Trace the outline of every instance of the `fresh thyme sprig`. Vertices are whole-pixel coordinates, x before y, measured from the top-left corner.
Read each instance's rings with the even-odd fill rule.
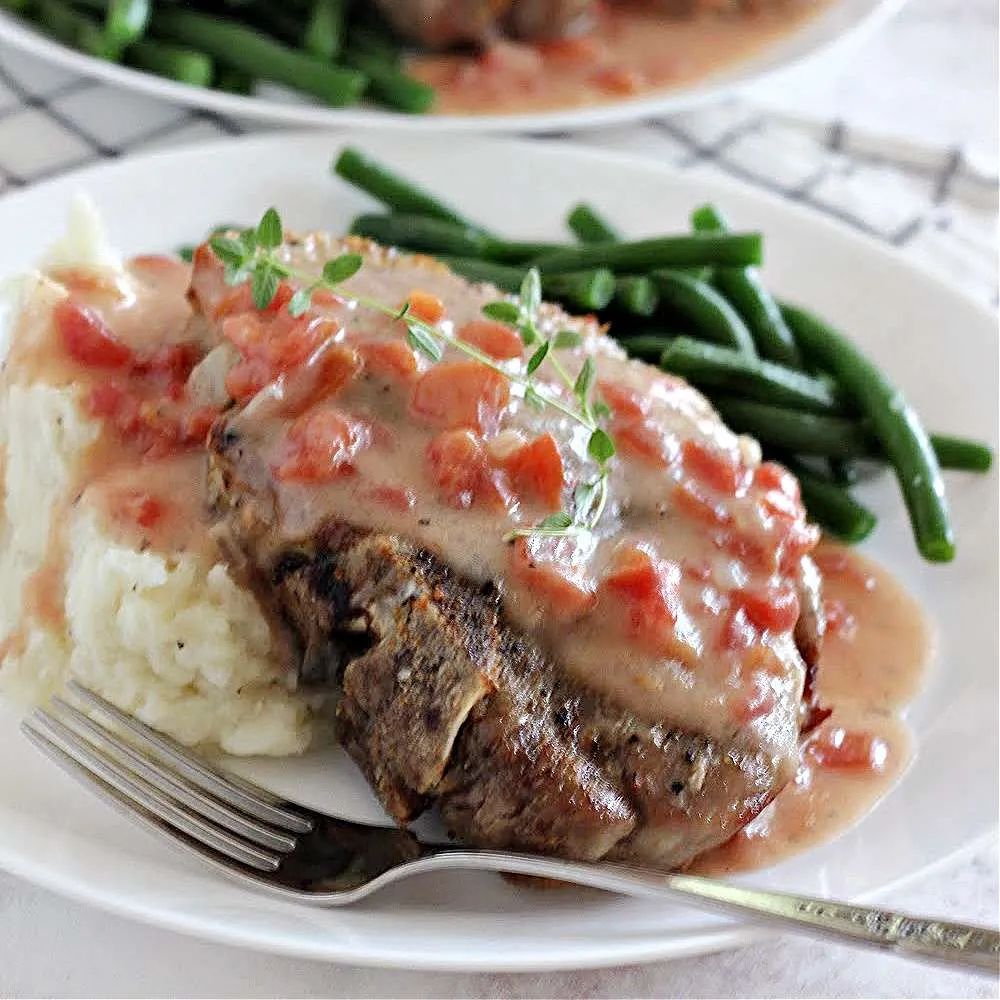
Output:
[[[474,346],[412,314],[409,301],[399,308],[353,293],[348,294],[358,305],[405,323],[410,347],[436,364],[443,355],[443,344],[456,349],[522,387],[526,403],[538,409],[550,406],[589,430],[587,454],[597,467],[596,477],[577,485],[573,495],[573,510],[553,513],[531,528],[514,529],[507,539],[536,535],[563,536],[595,529],[607,503],[609,464],[616,451],[612,439],[599,423],[608,413],[606,405],[594,398],[595,367],[589,356],[574,380],[554,352],[579,345],[581,338],[574,330],[561,330],[548,340],[539,331],[538,312],[542,301],[538,270],[531,268],[525,276],[516,301],[502,300],[486,304],[482,311],[488,317],[515,328],[527,347],[535,346],[523,372],[510,370]],[[272,303],[283,279],[291,279],[299,285],[286,306],[291,316],[301,316],[310,308],[315,291],[322,289],[336,293],[340,285],[359,271],[364,261],[360,254],[346,253],[325,262],[319,277],[289,266],[276,251],[284,241],[283,225],[275,208],[268,208],[256,227],[243,230],[235,237],[219,233],[210,238],[209,244],[224,266],[225,283],[234,286],[249,282],[255,307],[262,310]],[[573,397],[574,408],[535,382],[536,372],[547,360]]]

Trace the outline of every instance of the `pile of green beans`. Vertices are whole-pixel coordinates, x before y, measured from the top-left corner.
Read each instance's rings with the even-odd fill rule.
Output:
[[[528,267],[538,267],[545,295],[571,308],[596,314],[630,354],[683,377],[705,393],[731,429],[757,438],[766,456],[785,463],[798,477],[809,516],[827,531],[853,544],[864,540],[876,526],[876,516],[851,496],[848,488],[858,480],[857,462],[890,465],[896,474],[920,553],[929,561],[950,561],[955,551],[941,468],[985,473],[992,466],[992,451],[984,444],[952,436],[928,433],[899,390],[849,339],[806,310],[771,297],[760,277],[763,238],[758,233],[732,233],[715,206],[700,206],[691,215],[692,232],[628,241],[590,205],[579,204],[569,212],[566,225],[579,242],[568,245],[504,239],[356,149],[346,148],[333,163],[333,172],[382,203],[386,213],[361,215],[351,232],[394,246],[435,255],[461,275],[515,293]]]
[[[353,4],[348,0],[289,0],[281,6],[268,0],[207,0],[188,4],[151,0],[0,0],[1,5],[65,44],[99,58],[132,66],[185,84],[245,94],[251,93],[257,80],[273,82],[314,97],[332,107],[352,106],[364,97],[389,108],[413,115],[430,111],[436,99],[435,89],[407,74],[401,65],[400,47],[389,28],[376,17],[370,4]]]

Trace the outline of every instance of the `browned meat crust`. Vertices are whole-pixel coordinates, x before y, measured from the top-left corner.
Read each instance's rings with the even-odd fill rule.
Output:
[[[503,622],[500,595],[493,585],[478,586],[454,574],[435,557],[400,538],[329,520],[318,533],[292,546],[278,536],[267,469],[224,421],[212,433],[210,486],[232,552],[241,553],[298,645],[307,674],[326,675],[343,686],[338,712],[341,739],[391,814],[403,824],[434,801],[455,833],[477,844],[526,849],[584,859],[608,858],[673,868],[733,834],[789,780],[788,766],[733,739],[722,742],[669,725],[644,723],[566,678],[531,641]]]

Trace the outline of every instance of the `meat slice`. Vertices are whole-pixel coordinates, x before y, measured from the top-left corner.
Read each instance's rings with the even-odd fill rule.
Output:
[[[743,624],[737,654],[718,645],[728,613],[723,580],[740,559],[733,595],[779,578],[790,557],[779,539],[771,552],[736,531],[757,508],[752,493],[729,501],[722,534],[701,520],[717,507],[668,504],[682,462],[660,434],[657,449],[622,458],[606,516],[610,537],[595,539],[597,564],[613,557],[617,534],[661,549],[678,591],[668,598],[652,594],[617,619],[613,600],[599,597],[599,656],[583,670],[563,656],[586,636],[560,603],[537,609],[503,568],[512,551],[501,538],[523,502],[495,480],[477,494],[483,470],[456,469],[463,490],[436,499],[421,456],[441,427],[423,426],[405,401],[422,374],[421,367],[363,371],[348,385],[339,376],[320,403],[365,424],[370,446],[318,485],[285,481],[288,408],[317,390],[290,392],[287,371],[242,409],[232,408],[211,432],[209,484],[224,553],[256,590],[282,630],[301,683],[339,688],[339,737],[391,815],[404,824],[434,805],[455,834],[473,843],[588,859],[606,858],[665,868],[678,867],[732,835],[762,809],[795,774],[806,668],[790,628],[762,634]],[[584,344],[563,359],[572,368],[593,357],[619,420],[648,436],[672,428],[712,445],[687,450],[689,467],[705,477],[699,497],[753,456],[690,387],[626,360],[597,327],[545,306],[540,321],[545,329],[579,328]],[[395,306],[417,287],[440,298],[457,330],[498,292],[468,284],[426,259],[394,256],[368,244],[351,242],[367,259],[354,287]],[[317,329],[329,332],[341,355],[353,344],[401,337],[393,321],[378,321],[340,302],[313,318],[273,320],[285,343]],[[242,345],[246,321],[232,315],[232,298],[209,255],[198,253],[192,287],[194,307]],[[496,441],[482,441],[480,458],[545,431],[565,435],[559,424],[511,401]],[[819,580],[799,571],[800,645],[814,660],[820,642],[815,602],[806,599]],[[296,270],[319,266],[342,246],[319,234],[287,249]],[[648,647],[651,614],[676,615],[675,598],[683,611],[667,652]],[[274,356],[269,319],[261,314],[244,363]],[[673,657],[685,629],[702,629],[685,666]],[[579,475],[581,458],[563,446],[564,474]],[[767,517],[758,530],[778,540],[781,517]],[[691,690],[697,690],[705,711],[692,711]],[[626,579],[615,593],[627,593],[639,583]],[[809,537],[802,521],[791,538]],[[752,677],[741,674],[743,649]]]
[[[291,546],[278,530],[259,455],[246,451],[237,432],[221,421],[212,433],[210,486],[232,544],[249,557],[278,614],[298,639],[302,661],[322,660],[343,689],[338,706],[339,737],[389,811],[402,824],[414,818],[433,800],[454,832],[477,844],[534,850],[583,859],[612,858],[673,868],[728,837],[764,806],[790,777],[786,762],[775,761],[736,742],[729,745],[664,724],[650,726],[569,681],[527,638],[504,624],[497,588],[474,584],[453,573],[435,557],[396,536],[361,529],[339,520],[327,521],[318,533]]]

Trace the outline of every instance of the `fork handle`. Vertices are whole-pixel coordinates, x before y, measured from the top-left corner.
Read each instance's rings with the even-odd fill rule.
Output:
[[[665,899],[682,899],[703,908],[738,916],[750,916],[785,929],[846,943],[880,948],[899,955],[994,974],[1000,971],[1000,934],[994,929],[932,918],[916,917],[885,909],[795,894],[767,891],[681,873],[661,873],[610,864],[566,861],[501,852],[455,850],[434,856],[435,867],[469,867],[556,879],[628,895]]]

